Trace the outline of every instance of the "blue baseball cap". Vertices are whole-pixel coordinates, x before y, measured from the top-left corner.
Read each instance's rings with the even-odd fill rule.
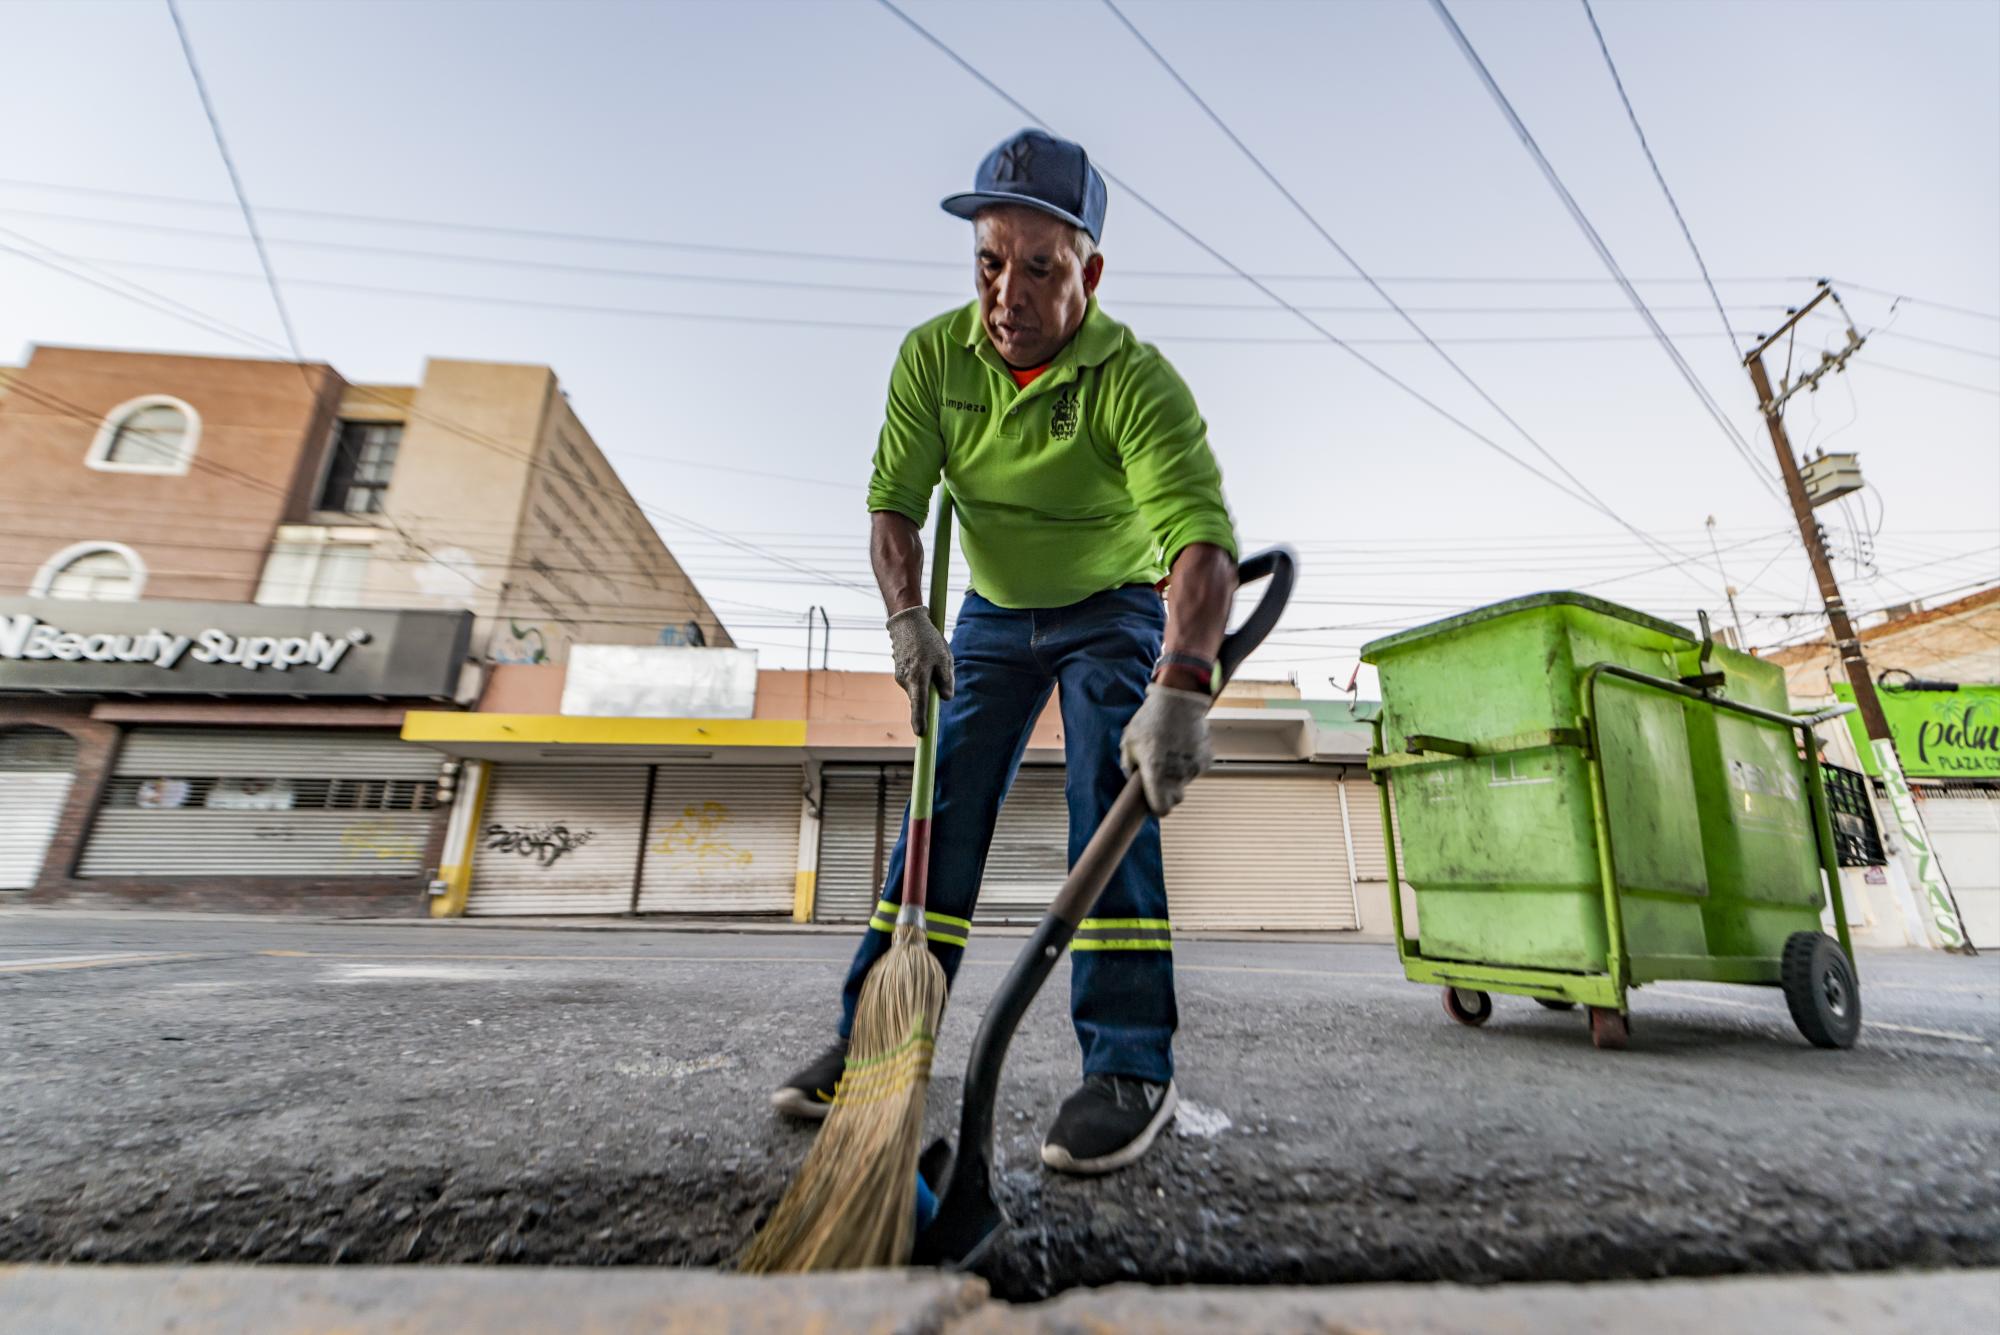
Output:
[[[946,212],[970,220],[983,208],[998,205],[1019,205],[1042,211],[1086,231],[1094,243],[1100,241],[1107,203],[1106,184],[1081,146],[1034,129],[1024,129],[995,148],[981,163],[971,192],[950,195],[940,205]]]

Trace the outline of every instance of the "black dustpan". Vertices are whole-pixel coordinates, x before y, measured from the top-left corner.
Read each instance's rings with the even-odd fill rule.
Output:
[[[984,1016],[972,1046],[963,1087],[961,1122],[955,1152],[942,1140],[925,1152],[920,1168],[940,1197],[937,1214],[916,1240],[913,1260],[919,1265],[974,1268],[1007,1221],[992,1192],[992,1155],[995,1107],[1004,1057],[1018,1024],[1139,832],[1149,811],[1136,775],[1119,795],[1000,986]],[[1239,564],[1239,585],[1269,578],[1269,586],[1244,624],[1225,638],[1219,654],[1221,679],[1226,681],[1275,626],[1292,594],[1297,564],[1289,548],[1268,549]]]

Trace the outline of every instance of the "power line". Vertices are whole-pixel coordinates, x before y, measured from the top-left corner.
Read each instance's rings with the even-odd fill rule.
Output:
[[[965,263],[900,256],[748,246],[566,230],[267,205],[260,210],[267,216],[282,216],[352,224],[483,234],[524,239],[712,253],[763,259],[776,259],[963,271]],[[0,178],[0,186],[205,209],[233,209],[235,205],[208,199],[14,178]],[[1419,275],[1380,275],[1383,282],[1453,285],[1601,284],[1610,280],[1592,276]],[[1239,282],[1239,274],[1184,270],[1122,269],[1121,274],[1131,277]],[[1329,282],[1360,282],[1354,275],[1273,272],[1254,275],[1264,281]],[[1818,281],[1809,275],[1729,276],[1715,281],[1736,284],[1794,284]],[[1677,284],[1697,281],[1678,277],[1638,278],[1634,282]]]
[[[956,302],[963,294],[939,289],[777,278],[754,275],[682,272],[613,265],[597,265],[375,244],[265,235],[267,245],[530,271],[768,290],[911,297]],[[239,233],[36,209],[0,208],[3,215],[154,234],[240,241]],[[1626,313],[1625,305],[1578,306],[1541,304],[1521,306],[1463,305],[1413,306],[1403,308],[1415,313],[1443,315],[1544,316],[1583,316]],[[1207,302],[1134,297],[1120,294],[1115,303],[1124,307],[1281,315],[1286,313],[1262,302]],[[1319,314],[1385,314],[1378,306],[1300,304],[1300,309]],[[1654,306],[1660,312],[1683,314],[1708,311],[1707,306]],[[1745,315],[1781,314],[1781,306],[1742,307]],[[111,265],[139,263],[119,257],[89,257]],[[224,270],[202,270],[217,276],[253,277]]]
[[[2000,352],[1994,352],[1912,334],[1905,331],[1886,329],[1872,332],[1869,337],[1873,338],[1886,337],[1992,361],[2000,361]]]
[[[1983,359],[2000,361],[2000,352],[1917,335],[1888,326],[1870,328],[1866,336],[1870,341],[1886,338],[1910,342]],[[1812,311],[1807,319],[1828,322],[1838,327],[1843,333],[1849,322],[1844,311],[1838,313],[1822,309]]]
[[[1743,358],[1743,351],[1694,237],[1651,148],[1609,49],[1590,0],[1580,0],[1603,58],[1645,157],[1687,243],[1724,327],[1728,332],[1739,363]]]
[[[1168,227],[1263,294],[1267,299],[1288,311],[1325,339],[1455,426],[1558,491],[1588,505],[1590,501],[1538,469],[1356,349],[1350,341],[1341,339],[1178,221],[1129,184],[1098,163],[1098,169],[1104,177]],[[1036,125],[1051,129],[1048,123],[890,0],[877,0],[880,5],[992,93]]]
[[[634,507],[641,515],[664,517],[683,527],[703,533],[749,553],[763,555],[772,562],[812,576],[819,574],[810,567],[756,547],[687,517],[640,503],[622,484],[607,488],[590,479],[580,481],[561,469],[469,426],[360,385],[348,384],[348,390],[395,407],[414,417],[432,422],[473,443],[524,463],[527,467],[560,477],[581,490],[592,490]],[[9,251],[82,282],[214,331],[215,322],[198,310],[124,278],[115,280],[133,291],[125,291],[92,278],[58,262],[12,247],[0,245],[0,250]],[[822,582],[872,593],[872,587],[828,576]],[[238,338],[224,333],[234,341],[265,348],[274,346],[262,338]],[[53,254],[62,254],[45,246]]]
[[[38,254],[14,245],[0,244],[0,253],[9,253],[126,300],[132,301],[202,328],[207,332],[239,345],[269,348],[277,346],[265,339],[219,319],[185,308],[181,310],[169,309],[183,305],[159,294],[144,298],[68,268],[47,256],[63,254],[46,244],[9,228],[0,227],[0,234],[38,248],[47,254]],[[117,279],[129,287],[137,286],[124,279]]]
[[[293,360],[303,365],[305,361],[255,217],[198,62],[176,0],[165,1],[195,88],[271,294]]]
[[[1768,493],[1779,496],[1766,465],[1762,464],[1739,432],[1718,405],[1652,313],[1556,171],[1443,1],[1429,1],[1495,102],[1609,272],[1694,393]]]
[[[1871,357],[1866,359],[1858,359],[1850,363],[1850,369],[1857,367],[1890,372],[1949,386],[1992,397],[2000,397],[2000,389],[1987,387],[1881,362],[1878,358]]]
[[[293,277],[287,280],[288,286],[365,295],[641,319],[864,332],[907,333],[908,324],[888,321],[857,321],[586,303],[490,294]],[[1648,340],[1651,334],[1595,333],[1542,335],[1523,334],[1446,336],[1434,339],[1412,337],[1346,336],[1339,341],[1355,346],[1388,346],[1581,344]],[[74,260],[100,266],[260,283],[259,275],[209,267],[96,256],[70,256]],[[1208,345],[1323,346],[1325,337],[1196,334],[1169,330],[1150,333],[1155,340]],[[1256,309],[1281,316],[1289,310],[1261,307]],[[1681,337],[1707,337],[1703,333]]]
[[[282,501],[290,495],[285,487],[236,468],[203,458],[198,454],[187,459],[188,468],[207,472],[251,489],[268,494]],[[99,425],[103,420],[102,414],[92,415],[87,410],[44,389],[16,384],[12,389],[31,401],[92,426]]]
[[[1282,181],[1112,0],[1101,1],[1144,49],[1344,263],[1366,282],[1377,298],[1392,310],[1478,397],[1582,493],[1590,505],[1664,555],[1678,556],[1686,563],[1696,559],[1664,546],[1620,515],[1519,422],[1397,302]]]
[[[1814,281],[1825,282],[1830,285],[1836,283],[1842,288],[1900,300],[1909,304],[1927,306],[1955,314],[1992,322],[2000,323],[2000,314],[1909,296],[1899,291],[1869,286],[1843,279],[1819,279]]]

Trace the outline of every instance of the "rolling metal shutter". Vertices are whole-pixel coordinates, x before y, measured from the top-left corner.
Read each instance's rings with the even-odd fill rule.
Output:
[[[815,899],[815,920],[823,922],[861,922],[870,918],[906,811],[911,783],[908,766],[829,767],[824,770],[821,839]],[[976,924],[1038,921],[1067,873],[1067,812],[1063,788],[1065,770],[1059,766],[1022,766],[1002,808],[988,854],[978,908],[973,916]]]
[[[132,730],[125,738],[77,873],[83,877],[415,877],[424,871],[423,859],[436,819],[435,793],[440,761],[436,753],[405,744],[394,734],[323,731],[243,731],[159,728]]]
[[[1338,779],[1324,774],[1232,774],[1222,768],[1197,781],[1161,828],[1171,920],[1176,930],[1354,930],[1358,923],[1341,824]]]
[[[68,734],[49,729],[34,728],[0,732],[0,890],[26,889],[36,884],[48,847],[69,795],[77,745]]]
[[[802,772],[796,767],[658,767],[642,866],[638,911],[711,914],[791,913],[799,858]]]
[[[1930,798],[1922,804],[1922,817],[1934,851],[1962,915],[1973,946],[1982,949],[2000,948],[2000,799],[2000,793],[1980,794],[1968,792],[1947,798]]]
[[[1347,778],[1342,781],[1346,788],[1347,807],[1353,848],[1356,880],[1362,882],[1387,882],[1387,862],[1384,850],[1379,787],[1369,778]],[[1398,860],[1401,869],[1402,846],[1399,820],[1396,829]]]
[[[826,766],[822,771],[821,831],[814,911],[815,921],[828,923],[865,922],[871,917],[908,799],[911,775],[907,766]]]
[[[979,903],[973,917],[975,924],[1039,922],[1068,873],[1068,817],[1064,789],[1066,770],[1060,766],[1022,766],[999,814],[983,875]]]
[[[477,835],[467,915],[622,914],[632,910],[644,819],[648,769],[636,766],[496,765]]]

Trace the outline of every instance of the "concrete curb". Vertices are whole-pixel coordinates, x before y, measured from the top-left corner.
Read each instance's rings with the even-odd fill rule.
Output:
[[[10,1312],[9,1328],[49,1335],[226,1335],[419,1335],[453,1332],[511,1335],[558,1330],[583,1335],[763,1335],[1064,1335],[1131,1330],[1197,1335],[1231,1331],[1421,1335],[1597,1335],[1604,1330],[1700,1330],[1705,1335],[1825,1335],[1842,1332],[2000,1329],[2000,1270],[1730,1278],[1584,1285],[1401,1285],[1309,1288],[1115,1288],[1073,1291],[1041,1305],[1013,1307],[991,1301],[978,1279],[916,1271],[757,1279],[693,1270],[411,1267],[99,1267],[0,1266],[0,1311]]]
[[[988,1302],[984,1281],[932,1272],[866,1273],[802,1277],[752,1278],[695,1270],[487,1267],[88,1266],[0,1266],[0,1328],[42,1335],[426,1335],[641,1335],[934,1335]]]

